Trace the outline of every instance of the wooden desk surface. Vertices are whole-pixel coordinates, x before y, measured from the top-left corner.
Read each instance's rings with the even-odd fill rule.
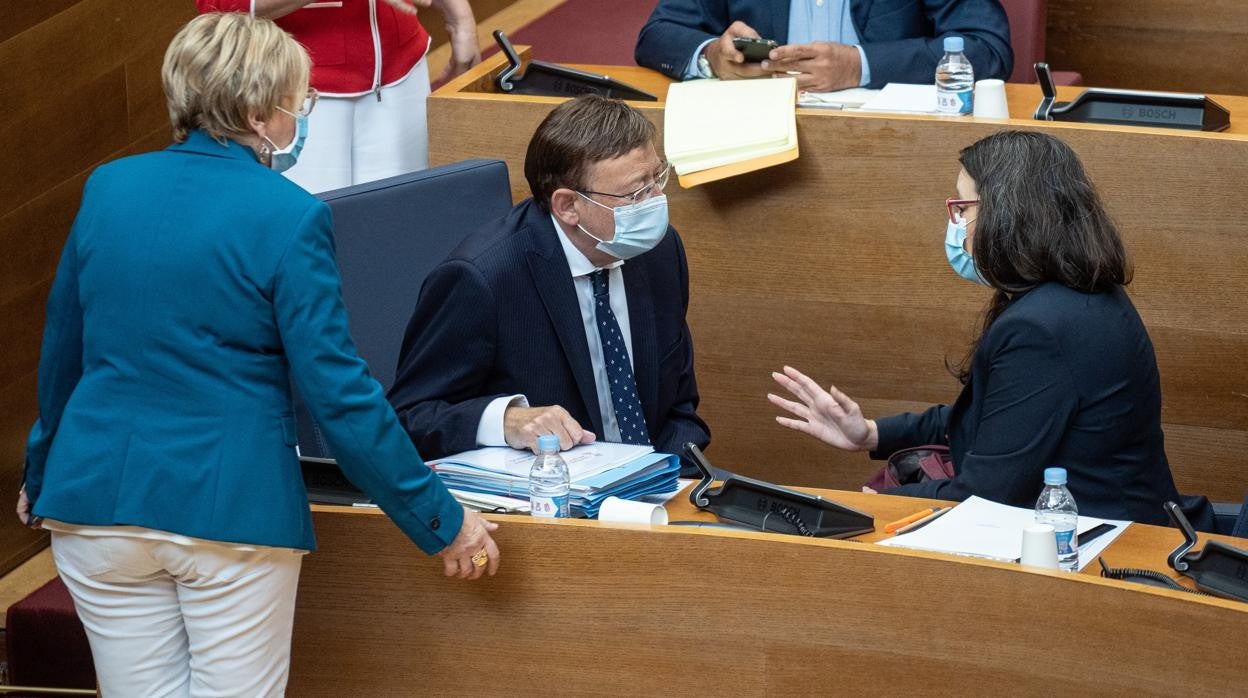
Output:
[[[1192,580],[1171,570],[1166,563],[1166,556],[1183,541],[1182,533],[1174,528],[1141,524],[1133,524],[1106,549],[1102,556],[1109,566],[1123,568],[1151,569],[1165,574],[1189,588],[1196,588]],[[883,530],[886,525],[925,508],[955,505],[947,501],[802,487],[795,488],[872,514],[875,518],[875,532],[854,537],[855,541],[870,543],[894,537]],[[671,521],[717,521],[712,513],[699,510],[689,501],[687,488],[666,505]],[[1219,540],[1248,550],[1248,541],[1228,536],[1212,535],[1201,533],[1200,541]],[[1081,573],[1100,577],[1100,567],[1094,563],[1087,566]],[[788,537],[781,534],[768,534],[774,537]]]
[[[1248,104],[1243,97],[1216,97],[1233,110],[1234,132],[1214,133],[1047,122],[798,110],[801,158],[791,163],[690,189],[668,186],[670,218],[685,244],[690,270],[689,324],[694,340],[701,415],[712,429],[711,459],[727,469],[770,481],[855,490],[878,465],[859,454],[843,453],[774,423],[775,411],[764,395],[775,388],[769,374],[787,363],[844,390],[873,418],[955,400],[959,387],[944,365],[962,359],[988,295],[950,272],[942,251],[945,216],[943,202],[953,191],[959,149],[1006,126],[1057,134],[1078,152],[1124,236],[1136,273],[1130,292],[1153,340],[1161,377],[1167,454],[1180,492],[1239,502],[1245,494],[1244,453],[1248,453],[1248,271],[1248,134]],[[562,99],[488,94],[499,60],[487,61],[435,93],[429,100],[430,163],[441,164],[478,156],[506,161],[517,201],[529,194],[521,172],[528,140],[541,119]],[[601,71],[662,94],[668,79],[641,68],[597,67]],[[1038,87],[1010,85],[1010,104],[1015,116],[1026,116],[1038,101]],[[662,104],[634,102],[655,124],[662,142]]]
[[[1069,573],[1029,570],[1015,565],[844,541],[673,526],[626,526],[587,521],[493,516],[504,561],[498,577],[469,583],[443,578],[439,561],[427,559],[377,510],[316,507],[314,516],[320,549],[305,559],[296,610],[290,691],[292,695],[520,694],[543,692],[614,695],[904,694],[1119,694],[1235,694],[1245,678],[1238,637],[1248,637],[1248,605]],[[872,510],[880,519],[913,510],[922,500],[835,492],[838,500]],[[1158,552],[1169,544],[1159,532],[1143,526],[1138,530]],[[1125,534],[1111,549],[1134,546]]]
[[[1208,95],[1233,115],[1230,128],[1218,133],[1144,127],[1112,126],[1063,122],[1040,122],[1046,125],[1059,128],[1153,132],[1202,138],[1248,138],[1248,96],[1226,95]],[[578,65],[573,67],[612,78],[655,95],[659,98],[659,103],[633,102],[638,108],[661,107],[666,98],[668,88],[673,82],[670,78],[653,70],[637,66]],[[1027,125],[1036,125],[1033,115],[1042,98],[1039,85],[1008,83],[1006,89],[1010,119],[973,119],[981,123],[1012,124],[1023,121]],[[496,92],[487,78],[493,71],[487,69],[483,71],[472,71],[439,89],[436,94],[440,98],[470,97],[474,99],[500,100],[515,100],[515,96]],[[886,119],[904,118],[921,120],[970,121],[972,117],[910,114],[904,115],[802,107],[799,112],[804,115],[822,114],[853,118]],[[1087,87],[1058,86],[1058,101],[1069,101],[1084,91]],[[562,97],[527,97],[523,99],[555,104],[562,102]],[[501,55],[491,60],[501,62]]]

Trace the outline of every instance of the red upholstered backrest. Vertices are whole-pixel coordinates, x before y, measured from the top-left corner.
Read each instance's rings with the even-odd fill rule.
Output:
[[[89,642],[68,590],[58,576],[7,609],[6,634],[10,682],[15,685],[91,689],[97,685]]]
[[[1033,64],[1044,59],[1046,42],[1047,4],[1046,0],[1000,0],[1008,15],[1012,47],[1014,55],[1014,67],[1009,82],[1034,83],[1036,79]]]

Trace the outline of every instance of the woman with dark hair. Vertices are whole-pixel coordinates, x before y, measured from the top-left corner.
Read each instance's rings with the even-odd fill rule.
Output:
[[[777,417],[778,422],[843,449],[870,451],[873,458],[883,458],[900,449],[927,444],[948,444],[954,467],[954,477],[902,485],[888,493],[959,501],[973,495],[1016,506],[1034,506],[1046,466],[1066,467],[1069,487],[1084,515],[1165,524],[1164,501],[1179,499],[1164,450],[1159,376],[1150,337],[1124,289],[1133,276],[1121,238],[1075,153],[1064,142],[1040,132],[1002,131],[961,150],[956,198],[947,200],[946,256],[958,276],[995,289],[978,337],[955,373],[964,387],[954,404],[872,420],[865,419],[858,405],[834,387],[825,390],[791,366],[773,376],[797,401],[769,395],[769,401],[797,417]],[[1213,526],[1207,505],[1191,512],[1196,527]]]

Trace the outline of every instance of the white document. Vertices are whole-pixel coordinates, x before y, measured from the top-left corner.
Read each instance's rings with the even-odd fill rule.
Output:
[[[792,148],[797,144],[795,111],[797,90],[795,78],[721,81],[713,78],[674,83],[669,88],[664,107],[664,153],[679,175],[783,152]]]
[[[486,447],[430,461],[429,465],[436,470],[447,472],[463,472],[477,474],[481,471],[518,478],[527,479],[535,457],[531,451],[522,451],[506,447]],[[592,444],[575,447],[560,454],[568,466],[570,477],[573,482],[631,462],[654,451],[651,445],[633,445],[605,442],[597,442]]]
[[[1022,530],[1035,522],[1034,510],[1008,506],[973,496],[933,522],[913,532],[896,536],[877,543],[882,545],[980,557],[1015,563],[1021,556]],[[1079,516],[1077,529],[1080,534],[1103,523],[1114,525],[1114,530],[1098,537],[1085,546],[1080,545],[1078,570],[1093,562],[1132,522]]]
[[[856,109],[861,107],[879,94],[882,90],[863,88],[859,87],[830,92],[800,92],[798,106],[806,107],[840,109]]]
[[[934,84],[918,84],[888,83],[880,92],[861,106],[862,111],[877,112],[933,114],[939,113],[937,109],[936,89]]]
[[[528,513],[530,509],[530,502],[523,499],[468,491],[450,488],[449,490],[458,502],[476,511],[495,513]]]
[[[678,478],[678,487],[675,491],[638,496],[633,499],[636,501],[654,504],[665,504],[674,499],[679,495],[687,493],[689,487],[699,480],[693,479]]]

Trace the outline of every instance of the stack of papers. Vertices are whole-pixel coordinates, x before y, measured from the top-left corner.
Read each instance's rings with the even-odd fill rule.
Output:
[[[973,496],[931,523],[913,532],[878,542],[883,545],[986,558],[1015,563],[1021,556],[1022,536],[1024,528],[1036,522],[1034,510],[1008,506]],[[1081,570],[1100,555],[1132,522],[1079,516],[1077,530],[1081,534],[1103,523],[1113,525],[1115,529],[1096,538],[1086,546],[1080,545],[1078,569]]]
[[[938,114],[936,89],[934,84],[915,84],[889,83],[861,106],[861,111],[918,114]]]
[[[643,495],[670,493],[678,488],[679,458],[673,455],[654,452],[652,447],[601,442],[573,448],[560,454],[569,467],[571,483],[570,504],[576,514],[591,517],[596,516],[602,501],[611,496],[633,499]],[[427,463],[453,491],[528,500],[528,474],[535,456],[531,452],[502,447],[489,447],[466,452]]]
[[[688,186],[789,161],[797,157],[796,102],[797,94],[796,79],[787,78],[724,81],[708,79],[675,83],[670,86],[665,103],[664,140],[665,155],[681,179],[682,186]],[[686,181],[685,175],[743,163],[752,164]]]
[[[507,514],[512,513],[530,513],[530,500],[454,489],[449,489],[451,493],[459,503],[475,511],[482,512]]]
[[[864,88],[859,87],[830,92],[804,92],[800,94],[798,105],[802,107],[841,109],[858,109],[881,93],[881,90]]]

